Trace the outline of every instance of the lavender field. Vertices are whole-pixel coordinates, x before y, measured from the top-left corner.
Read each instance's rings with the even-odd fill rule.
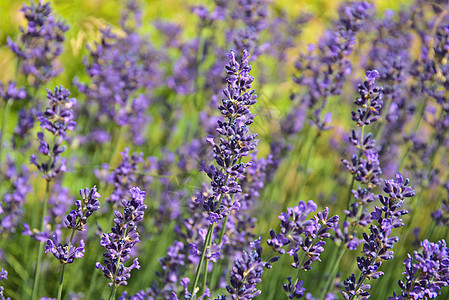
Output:
[[[449,234],[449,0],[411,1],[176,0],[70,1],[1,1],[0,6],[0,236],[0,299],[118,299],[122,300],[165,299],[268,299],[346,300],[383,299],[449,299],[449,249],[445,241]]]

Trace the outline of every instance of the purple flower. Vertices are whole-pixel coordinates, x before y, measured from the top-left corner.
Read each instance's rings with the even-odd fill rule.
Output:
[[[366,79],[363,84],[359,84],[359,89],[360,97],[357,98],[354,103],[360,107],[356,112],[352,112],[352,120],[359,126],[368,125],[373,122],[377,121],[380,117],[381,111],[383,104],[382,97],[383,99],[383,88],[376,85],[375,80],[380,76],[378,70],[366,71]]]
[[[100,208],[98,198],[102,196],[97,192],[96,185],[90,190],[87,188],[80,190],[80,193],[82,200],[77,200],[75,204],[76,204],[77,208],[69,213],[64,221],[64,225],[69,229],[81,231],[85,231],[85,225],[89,216],[94,212]]]
[[[249,252],[244,250],[241,257],[236,260],[230,274],[230,285],[226,286],[227,291],[231,295],[231,299],[240,299],[245,300],[252,299],[261,294],[261,291],[256,288],[256,285],[262,281],[261,277],[263,273],[263,268],[271,268],[270,263],[278,260],[278,257],[274,257],[267,262],[262,260],[262,248],[259,240],[252,244],[254,249]]]
[[[40,144],[38,149],[42,156],[47,157],[47,161],[45,162],[39,163],[36,155],[31,155],[30,160],[31,163],[37,166],[38,170],[42,173],[42,177],[49,181],[60,173],[66,172],[66,163],[65,159],[59,157],[65,151],[65,147],[62,146],[62,142],[66,137],[66,131],[69,130],[73,131],[75,129],[76,125],[73,114],[73,107],[76,102],[75,98],[69,98],[70,92],[62,87],[55,87],[54,93],[47,89],[47,98],[49,101],[46,110],[42,113],[38,113],[37,117],[40,122],[40,127],[53,135],[52,143],[50,145],[46,140],[44,132],[38,132],[37,137]]]
[[[72,245],[66,245],[68,244],[63,245],[59,243],[57,234],[54,234],[52,238],[47,240],[45,247],[45,254],[50,252],[58,259],[61,264],[69,264],[73,263],[74,259],[83,257],[85,251],[84,246],[84,242],[85,241],[81,240],[79,246],[75,247]]]
[[[212,165],[206,166],[204,162],[201,171],[205,172],[211,180],[211,186],[215,194],[206,200],[198,199],[210,216],[210,222],[213,223],[229,214],[229,210],[238,209],[239,205],[238,202],[231,202],[230,195],[240,193],[242,189],[238,179],[243,177],[247,167],[252,164],[239,162],[241,158],[248,155],[250,151],[255,149],[258,141],[254,138],[258,135],[249,133],[248,126],[253,123],[254,115],[249,111],[250,107],[256,103],[257,96],[254,94],[254,90],[250,90],[254,78],[249,75],[251,68],[247,60],[248,54],[245,50],[241,61],[237,63],[234,51],[231,51],[228,64],[226,65],[227,75],[227,88],[222,92],[226,98],[222,99],[222,103],[218,108],[227,121],[218,121],[217,131],[221,136],[217,144],[212,137],[208,136],[207,140],[213,147],[214,157],[218,167]]]
[[[415,195],[414,190],[408,186],[410,179],[404,180],[401,174],[397,173],[394,180],[392,179],[385,182],[384,192],[388,194],[385,196],[379,195],[379,199],[382,205],[380,208],[376,206],[371,214],[371,220],[376,221],[377,225],[371,225],[369,234],[363,232],[363,242],[362,257],[357,257],[357,265],[361,273],[357,281],[353,274],[344,281],[345,289],[342,293],[345,299],[352,299],[356,295],[362,299],[367,299],[371,296],[368,291],[371,286],[363,283],[367,279],[377,279],[385,274],[378,270],[384,261],[391,260],[393,256],[392,248],[399,238],[390,236],[392,229],[400,227],[404,225],[401,218],[402,215],[408,214],[408,211],[400,209],[404,201],[404,198],[409,198]]]
[[[327,243],[323,240],[331,236],[329,232],[330,229],[335,230],[338,226],[339,216],[335,216],[329,217],[329,212],[327,208],[308,219],[309,214],[316,211],[317,205],[311,200],[308,202],[300,201],[298,205],[292,208],[287,208],[287,212],[282,212],[280,217],[281,221],[281,232],[277,235],[272,228],[270,232],[271,239],[267,239],[267,244],[275,251],[280,254],[288,253],[293,259],[292,267],[298,269],[298,274],[292,286],[291,281],[283,287],[288,293],[289,298],[298,297],[303,291],[301,284],[299,284],[299,270],[307,271],[311,269],[311,264],[315,261],[320,261],[320,255],[324,250],[323,246]],[[300,260],[300,252],[304,252],[304,259]]]
[[[20,60],[20,71],[27,76],[31,76],[33,80],[33,85],[37,87],[59,74],[61,70],[55,68],[55,60],[62,52],[62,47],[64,40],[64,33],[70,28],[63,22],[55,19],[49,3],[44,3],[40,0],[37,5],[33,3],[29,6],[24,5],[21,10],[24,14],[27,21],[27,28],[20,28],[21,32],[20,41],[16,42],[8,37],[7,44],[11,50]]]
[[[307,290],[301,285],[303,285],[303,281],[298,281],[294,286],[291,281],[291,277],[288,277],[287,279],[288,283],[284,283],[283,286],[284,289],[287,294],[289,299],[300,298],[303,296],[304,296],[304,292]]]
[[[27,95],[25,89],[21,87],[19,88],[16,87],[16,83],[11,81],[10,81],[7,88],[6,89],[4,88],[2,83],[0,81],[0,98],[1,98],[6,101],[13,100],[17,100],[24,99]]]
[[[405,272],[401,273],[405,275],[405,281],[399,281],[398,283],[401,290],[400,296],[393,295],[395,296],[389,298],[390,300],[401,299],[429,299],[436,298],[439,294],[440,289],[449,285],[449,249],[446,245],[446,240],[441,240],[436,243],[432,243],[427,240],[421,242],[422,251],[414,251],[413,256],[408,253],[408,258],[404,260]]]
[[[104,259],[102,264],[96,262],[96,268],[102,270],[106,278],[112,281],[108,284],[111,288],[114,285],[126,285],[129,278],[131,270],[135,268],[140,269],[140,266],[136,257],[130,267],[127,267],[123,264],[130,259],[130,253],[133,249],[136,243],[140,242],[137,230],[137,223],[142,221],[145,211],[147,207],[144,203],[146,193],[137,187],[129,189],[130,199],[122,199],[121,203],[123,207],[123,212],[117,211],[114,212],[116,218],[114,220],[115,226],[111,229],[111,233],[103,234],[100,245],[106,248],[107,252],[103,254]]]

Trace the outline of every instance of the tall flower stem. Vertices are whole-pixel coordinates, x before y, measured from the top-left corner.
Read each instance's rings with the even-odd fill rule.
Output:
[[[314,153],[316,148],[317,142],[320,136],[321,135],[319,131],[318,132],[313,140],[308,152],[304,165],[304,166],[301,183],[297,193],[297,198],[302,199],[302,194],[307,180],[308,170],[309,165],[311,158]]]
[[[61,267],[61,276],[59,281],[58,294],[58,300],[61,300],[62,294],[62,288],[64,285],[64,273],[66,264],[63,264]],[[75,234],[75,228],[74,230],[73,228],[72,233],[70,236],[69,247],[66,249],[69,249],[69,252],[72,245],[73,237]]]
[[[339,246],[338,250],[338,254],[337,255],[333,257],[333,259],[329,265],[333,266],[328,279],[320,296],[320,300],[324,300],[326,295],[330,290],[333,282],[337,273],[341,260],[345,253],[347,248],[342,245],[344,245],[343,243]]]
[[[44,245],[39,242],[37,259],[35,267],[35,275],[34,279],[32,295],[31,299],[33,300],[37,299],[38,290],[39,288],[40,270],[41,262],[44,250]],[[45,228],[45,216],[46,216],[48,200],[49,196],[50,182],[48,179],[46,182],[46,190],[44,198],[41,226],[41,232],[43,232]]]
[[[201,272],[201,268],[203,264],[205,258],[207,242],[212,237],[214,226],[213,224],[210,224],[208,228],[208,230],[205,241],[200,260],[198,265],[191,292],[192,298],[193,298],[196,293],[197,285],[198,285],[199,277]]]

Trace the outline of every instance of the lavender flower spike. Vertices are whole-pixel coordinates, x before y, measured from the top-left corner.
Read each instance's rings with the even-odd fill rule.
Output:
[[[116,218],[114,221],[115,225],[108,234],[103,234],[100,245],[106,248],[107,252],[103,254],[104,259],[103,264],[96,262],[96,268],[102,270],[106,278],[112,280],[108,285],[115,290],[117,285],[126,285],[127,281],[130,277],[130,271],[135,268],[141,268],[136,257],[131,266],[127,267],[123,264],[130,259],[129,254],[136,243],[140,242],[137,230],[137,223],[142,221],[145,211],[147,207],[144,203],[146,193],[137,187],[134,187],[129,190],[130,200],[123,199],[121,203],[123,206],[123,213],[118,211],[114,211]]]
[[[72,229],[80,231],[84,231],[85,229],[84,227],[87,221],[87,218],[92,215],[92,213],[100,208],[98,198],[102,196],[97,192],[96,185],[90,190],[87,188],[80,190],[80,193],[82,200],[77,200],[75,204],[76,204],[77,209],[73,210],[69,213],[64,221],[64,225],[69,229]]]
[[[59,243],[58,238],[55,233],[52,238],[53,239],[48,239],[45,248],[45,254],[50,252],[58,259],[61,264],[69,264],[73,263],[75,258],[80,258],[84,256],[85,249],[84,248],[84,242],[85,241],[81,240],[79,246],[75,247],[71,245],[66,245],[68,244],[63,245]]]
[[[412,299],[427,299],[436,298],[439,294],[440,289],[449,285],[449,249],[446,245],[446,241],[443,239],[436,243],[432,243],[427,240],[421,241],[422,251],[415,251],[413,255],[408,254],[408,258],[404,260],[405,272],[401,273],[405,275],[405,281],[399,281],[398,283],[402,291],[398,297],[395,293],[389,300]]]
[[[37,118],[40,122],[40,127],[50,133],[54,137],[50,140],[54,141],[50,145],[46,140],[44,132],[38,132],[37,135],[40,145],[38,149],[42,156],[48,157],[45,162],[38,162],[37,156],[33,154],[30,158],[30,162],[36,166],[46,180],[49,181],[60,173],[66,171],[65,159],[60,158],[60,154],[65,151],[65,147],[61,145],[66,136],[67,129],[73,131],[77,125],[74,119],[73,107],[77,100],[73,98],[69,98],[70,92],[61,86],[59,87],[55,87],[54,92],[47,90],[48,105],[44,112],[38,113]]]

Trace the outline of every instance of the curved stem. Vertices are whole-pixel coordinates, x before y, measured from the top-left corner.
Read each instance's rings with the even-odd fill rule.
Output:
[[[41,242],[39,242],[37,259],[35,267],[35,275],[34,279],[32,295],[31,299],[34,300],[37,298],[38,290],[39,287],[40,271],[41,262],[43,254],[44,248],[44,244],[41,245]],[[48,179],[46,182],[46,191],[45,193],[43,207],[41,223],[41,232],[43,232],[45,228],[45,218],[47,210],[47,207],[49,195],[49,190],[50,182]]]
[[[345,253],[347,248],[343,246],[345,245],[344,244],[340,244],[338,251],[338,255],[336,256],[336,260],[333,261],[331,265],[333,265],[333,267],[326,284],[320,297],[320,299],[324,300],[326,295],[330,290],[333,282],[337,273],[338,268],[340,264],[342,258]]]

